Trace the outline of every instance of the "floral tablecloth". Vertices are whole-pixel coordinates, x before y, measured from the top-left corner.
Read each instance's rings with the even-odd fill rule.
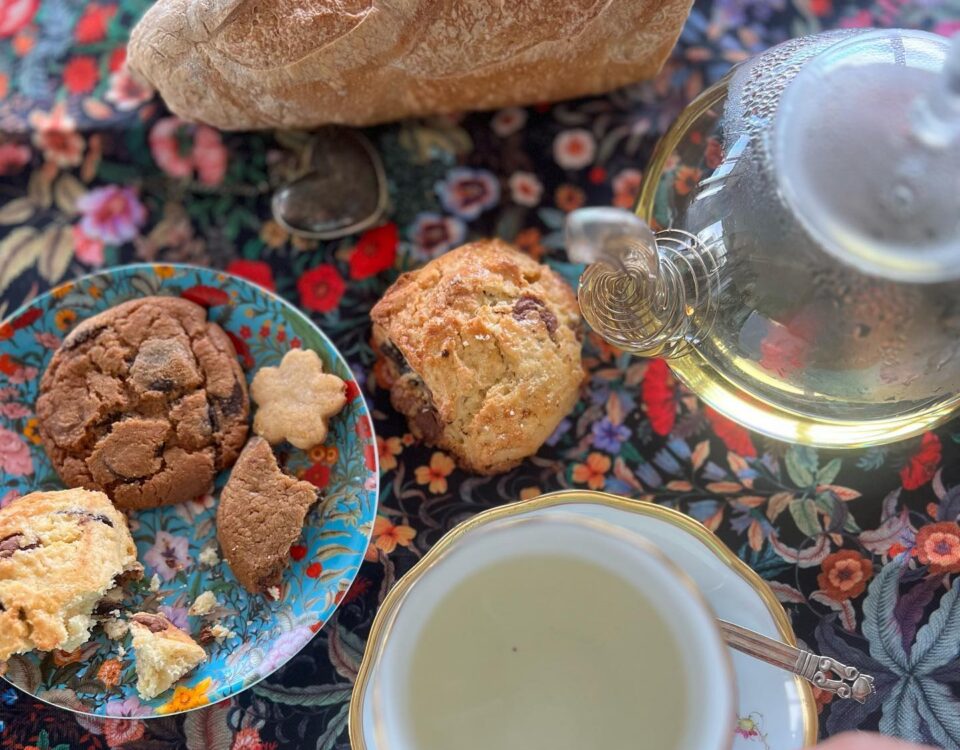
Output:
[[[690,98],[740,60],[788,37],[840,26],[909,26],[948,34],[960,29],[960,2],[947,0],[702,0],[695,6],[671,61],[657,80],[586,100],[387,126],[367,131],[385,162],[391,200],[386,224],[342,241],[320,243],[293,238],[269,217],[270,192],[294,175],[308,140],[296,134],[223,134],[174,119],[124,70],[124,40],[147,0],[0,0],[0,132],[0,246],[0,318],[56,283],[101,267],[133,261],[191,262],[225,268],[275,290],[308,312],[342,349],[374,405],[382,471],[381,509],[365,565],[331,623],[283,670],[238,698],[177,718],[142,721],[88,721],[45,705],[0,682],[0,748],[205,748],[247,750],[286,747],[345,748],[348,699],[372,618],[387,589],[448,529],[471,514],[507,500],[570,487],[601,489],[677,507],[704,522],[776,589],[802,642],[876,676],[880,693],[862,706],[817,695],[822,735],[860,727],[960,748],[960,422],[911,441],[855,453],[834,453],[776,443],[746,431],[705,407],[678,386],[662,362],[631,359],[589,336],[584,353],[590,375],[582,399],[535,459],[503,477],[480,478],[461,474],[446,455],[416,444],[392,410],[369,344],[368,309],[400,271],[471,238],[497,233],[576,281],[579,269],[565,261],[560,230],[565,213],[584,204],[631,206],[654,141]],[[37,439],[32,414],[20,414],[22,432],[0,430],[0,463],[13,472],[26,440]],[[19,376],[18,362],[0,358],[0,412],[15,411],[2,381]],[[249,330],[250,339],[273,334]]]

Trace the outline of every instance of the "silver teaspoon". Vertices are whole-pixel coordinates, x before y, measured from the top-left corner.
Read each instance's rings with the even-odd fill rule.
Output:
[[[847,666],[829,657],[822,656],[788,645],[732,623],[718,619],[717,622],[727,644],[736,650],[797,675],[819,688],[835,694],[842,699],[850,698],[861,704],[875,691],[874,678],[860,673],[858,669]]]

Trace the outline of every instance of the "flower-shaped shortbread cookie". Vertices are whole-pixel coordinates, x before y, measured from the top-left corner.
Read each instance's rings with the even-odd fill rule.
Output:
[[[285,355],[279,367],[265,367],[258,371],[251,384],[251,394],[258,407],[254,420],[254,431],[272,444],[286,440],[297,448],[307,450],[325,441],[328,431],[327,420],[341,410],[346,403],[345,384],[339,377],[324,373],[321,360],[314,351],[293,349]]]

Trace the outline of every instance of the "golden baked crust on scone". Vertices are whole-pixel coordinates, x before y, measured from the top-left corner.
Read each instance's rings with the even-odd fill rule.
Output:
[[[78,488],[54,492],[37,492],[21,497],[0,511],[0,663],[15,654],[31,651],[74,650],[88,640],[95,607],[109,590],[124,576],[141,577],[143,567],[137,562],[135,545],[128,529],[126,519],[103,493]]]
[[[575,294],[557,273],[497,239],[467,244],[436,259],[419,270],[402,275],[372,310],[374,347],[383,355],[394,407],[408,418],[411,430],[418,438],[452,453],[461,467],[484,475],[506,471],[535,453],[575,404],[582,379],[580,315]]]

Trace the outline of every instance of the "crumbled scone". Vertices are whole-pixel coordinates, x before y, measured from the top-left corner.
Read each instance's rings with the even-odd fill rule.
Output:
[[[216,546],[208,546],[203,549],[198,556],[198,560],[200,564],[209,567],[214,567],[219,564],[220,559]]]
[[[113,617],[103,622],[102,626],[105,633],[111,640],[120,640],[125,636],[129,629],[128,623],[125,621],[116,617]]]
[[[165,616],[159,614],[137,613],[130,617],[130,627],[138,677],[137,690],[142,699],[149,700],[169,689],[174,683],[208,658],[204,649],[189,636],[171,623]]]
[[[161,584],[161,580],[158,574],[155,573],[150,580],[149,589],[150,593],[156,593],[160,588]]]
[[[86,642],[96,621],[95,614],[104,597],[123,579],[142,576],[143,570],[136,557],[136,548],[124,517],[103,493],[79,488],[54,492],[35,492],[19,498],[0,510],[0,663],[13,655],[31,651],[74,650]]]
[[[204,616],[210,613],[218,604],[216,597],[211,591],[204,591],[195,599],[188,611],[189,616]]]
[[[486,240],[461,246],[398,278],[371,311],[372,343],[382,359],[382,374],[390,390],[391,404],[405,417],[414,436],[449,453],[462,468],[482,474],[500,473],[512,468],[536,452],[576,404],[584,376],[581,361],[581,321],[575,293],[559,274],[499,240]]]
[[[251,395],[258,407],[254,420],[254,432],[274,445],[284,440],[305,451],[324,442],[328,431],[327,421],[341,410],[346,402],[345,382],[335,375],[324,373],[322,361],[315,351],[304,349],[291,349],[283,358],[279,367],[263,367],[256,373],[251,385]]]
[[[217,643],[222,643],[226,640],[237,636],[233,631],[219,623],[217,623],[210,627],[210,633]]]

